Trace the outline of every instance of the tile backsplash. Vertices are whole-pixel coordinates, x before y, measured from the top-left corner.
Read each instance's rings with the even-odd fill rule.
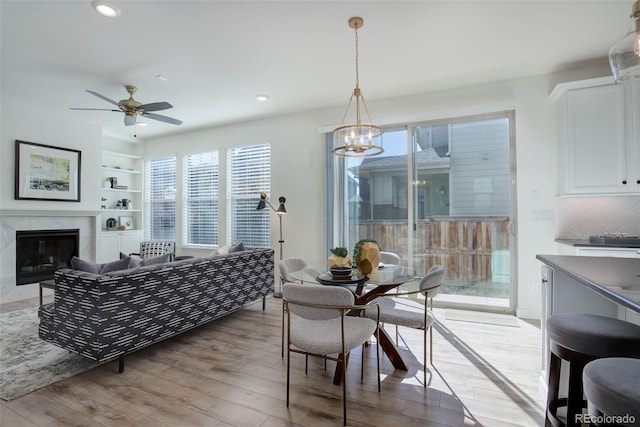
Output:
[[[605,197],[563,197],[558,199],[558,238],[575,239],[586,239],[590,236],[605,233],[619,232],[640,234],[640,196],[607,196]]]

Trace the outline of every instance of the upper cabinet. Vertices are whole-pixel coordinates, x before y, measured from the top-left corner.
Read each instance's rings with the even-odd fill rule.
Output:
[[[561,150],[560,149],[561,194],[619,194],[640,193],[640,113],[640,105],[638,84],[629,85],[605,84],[591,87],[581,87],[568,85],[556,92],[558,103]]]

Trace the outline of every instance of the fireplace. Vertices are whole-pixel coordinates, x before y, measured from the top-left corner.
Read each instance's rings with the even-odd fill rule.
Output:
[[[79,229],[68,229],[64,230],[38,230],[16,231],[16,285],[28,284],[53,279],[56,270],[70,267],[71,257],[78,256],[79,246]]]

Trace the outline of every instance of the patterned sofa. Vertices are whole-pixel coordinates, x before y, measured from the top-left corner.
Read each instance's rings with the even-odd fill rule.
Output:
[[[140,349],[231,313],[262,298],[264,311],[264,297],[274,290],[274,261],[272,249],[251,249],[243,251],[203,258],[196,258],[117,271],[101,275],[69,269],[56,271],[54,302],[41,306],[39,312],[40,321],[39,332],[40,338],[55,345],[97,361],[119,360],[119,372],[124,370],[124,356]]]

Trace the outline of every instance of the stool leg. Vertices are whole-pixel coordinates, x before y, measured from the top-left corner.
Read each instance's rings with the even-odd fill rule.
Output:
[[[583,396],[582,375],[584,364],[573,360],[570,364],[570,369],[568,391],[567,422],[567,427],[571,427],[581,425],[581,423],[576,423],[576,415],[582,413],[583,403]]]
[[[553,426],[549,417],[549,412],[551,412],[553,416],[556,416],[557,401],[558,397],[560,377],[561,359],[553,353],[550,353],[550,359],[548,380],[547,401],[547,413],[545,417],[545,427],[549,427]]]

